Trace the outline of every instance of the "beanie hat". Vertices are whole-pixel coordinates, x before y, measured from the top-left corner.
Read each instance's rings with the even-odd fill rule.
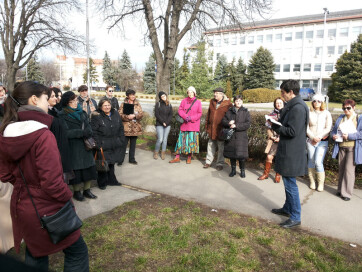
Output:
[[[225,93],[225,90],[223,88],[219,87],[215,89],[214,88],[213,92],[220,92]]]
[[[195,96],[197,95],[196,90],[193,86],[190,86],[187,90],[187,91],[191,91],[194,92]]]
[[[324,96],[321,94],[315,94],[312,99],[312,101],[317,101],[315,100],[320,101],[324,102],[325,100]]]
[[[62,96],[60,103],[61,107],[63,108],[68,106],[69,102],[70,101],[74,99],[75,99],[76,95],[71,91],[66,91],[68,92],[65,92]]]
[[[161,91],[160,91],[158,95],[160,100],[161,100],[161,96],[164,95],[168,96],[167,95],[165,92]]]

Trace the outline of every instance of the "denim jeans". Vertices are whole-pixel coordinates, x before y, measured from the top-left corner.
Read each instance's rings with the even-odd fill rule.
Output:
[[[290,218],[294,221],[301,221],[301,206],[299,196],[299,192],[298,187],[296,183],[296,177],[288,177],[282,176],[283,181],[284,183],[286,198],[285,205],[284,203],[283,210],[286,212],[290,214]]]
[[[89,267],[88,248],[81,235],[77,241],[67,248],[66,247],[63,251],[65,255],[64,258],[64,272],[89,272]],[[32,266],[36,267],[48,272],[49,260],[48,256],[38,257],[33,257],[26,247],[25,256],[25,263]]]
[[[161,144],[162,142],[162,151],[166,151],[167,143],[168,136],[170,131],[170,126],[165,127],[161,126],[156,126],[157,138],[156,144],[155,147],[155,152],[159,152]]]
[[[323,161],[328,149],[328,141],[320,141],[314,146],[308,142],[307,144],[308,158],[308,168],[315,168],[317,173],[318,172],[324,172]]]

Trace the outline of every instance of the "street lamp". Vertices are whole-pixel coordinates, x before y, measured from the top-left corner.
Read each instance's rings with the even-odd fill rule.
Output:
[[[324,12],[324,25],[323,36],[323,40],[321,54],[321,66],[320,77],[319,81],[318,92],[317,93],[321,94],[322,92],[322,73],[324,65],[324,49],[325,45],[326,29],[326,22],[327,14],[329,14],[329,10],[327,8],[323,8]]]

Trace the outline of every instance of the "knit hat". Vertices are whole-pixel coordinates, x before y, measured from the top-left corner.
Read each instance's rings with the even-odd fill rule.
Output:
[[[161,96],[164,95],[168,96],[167,95],[165,92],[161,91],[160,91],[158,95],[160,100],[161,100]]]
[[[320,101],[324,102],[325,100],[324,96],[321,94],[315,94],[312,99],[312,101],[317,101],[315,100]]]
[[[197,95],[196,90],[193,86],[190,86],[187,90],[187,91],[191,91],[194,92],[195,96]]]
[[[225,93],[225,90],[223,88],[219,87],[215,89],[214,88],[213,92],[220,92]]]
[[[73,91],[68,91],[66,92],[62,95],[62,97],[60,103],[61,107],[63,108],[67,106],[68,106],[69,102],[70,101],[76,98],[76,96]]]

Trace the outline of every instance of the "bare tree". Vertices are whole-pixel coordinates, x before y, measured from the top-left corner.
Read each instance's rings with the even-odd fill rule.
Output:
[[[74,8],[78,9],[78,0],[5,0],[0,2],[0,36],[7,69],[6,78],[6,83],[9,90],[13,90],[16,74],[18,70],[23,68],[39,49],[51,46],[57,46],[67,50],[73,50],[83,39],[68,27],[64,19],[65,14],[69,13]]]
[[[180,42],[188,32],[191,36],[198,35],[199,38],[201,33],[211,26],[223,26],[232,24],[236,24],[241,28],[241,22],[246,20],[250,21],[255,13],[261,14],[265,11],[269,10],[271,5],[271,0],[164,0],[104,0],[101,1],[107,21],[111,21],[109,29],[116,27],[123,29],[125,20],[129,18],[136,20],[142,19],[146,22],[147,28],[147,36],[152,46],[155,55],[157,67],[157,73],[156,78],[158,90],[168,90],[170,79],[170,72],[177,49]],[[137,25],[143,25],[139,21]]]
[[[47,86],[52,86],[54,81],[58,78],[59,74],[58,68],[57,68],[56,64],[52,61],[47,60],[45,61],[41,61],[40,64],[40,68],[44,77],[44,84]]]

